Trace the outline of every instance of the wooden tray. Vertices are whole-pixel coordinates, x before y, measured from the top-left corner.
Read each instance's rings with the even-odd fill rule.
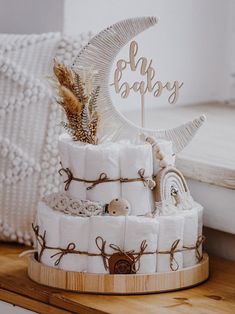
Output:
[[[44,265],[36,260],[33,255],[29,256],[28,270],[28,274],[31,279],[36,282],[44,285],[61,289],[86,293],[107,294],[144,294],[170,291],[188,288],[203,282],[208,279],[209,273],[209,260],[208,255],[204,252],[202,261],[198,264],[194,266],[180,270],[171,272],[147,274],[121,275],[99,274],[94,274],[82,272],[78,272],[66,271]]]

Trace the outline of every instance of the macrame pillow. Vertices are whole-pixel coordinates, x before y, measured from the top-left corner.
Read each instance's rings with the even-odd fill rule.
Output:
[[[60,130],[59,123],[61,119],[61,110],[57,104],[47,77],[51,75],[53,58],[57,58],[65,63],[70,64],[82,47],[88,41],[89,34],[85,36],[81,35],[76,39],[62,37],[59,33],[48,33],[39,35],[16,35],[0,34],[0,240],[17,241],[21,243],[30,244],[32,239],[31,224],[34,220],[37,202],[43,195],[57,191],[59,184],[58,173],[58,152],[57,143]]]

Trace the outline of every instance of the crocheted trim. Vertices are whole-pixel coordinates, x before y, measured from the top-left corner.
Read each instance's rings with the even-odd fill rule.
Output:
[[[74,216],[89,217],[94,216],[101,215],[105,213],[105,206],[103,206],[98,202],[94,202],[87,200],[75,200],[65,194],[61,193],[54,193],[43,197],[42,201],[48,206],[54,210],[57,211]]]

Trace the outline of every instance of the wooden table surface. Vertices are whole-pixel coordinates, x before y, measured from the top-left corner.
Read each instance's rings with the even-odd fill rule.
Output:
[[[27,257],[19,258],[18,254],[26,249],[25,247],[14,244],[8,244],[0,243],[0,299],[40,313],[87,313],[126,313],[130,314],[135,313],[159,313],[163,314],[178,313],[195,313],[210,314],[235,313],[235,262],[230,261],[215,257],[211,257],[210,268],[210,279],[202,285],[187,290],[167,293],[147,295],[127,296],[116,296],[83,294],[67,292],[52,288],[45,287],[37,284],[30,280],[27,276]]]

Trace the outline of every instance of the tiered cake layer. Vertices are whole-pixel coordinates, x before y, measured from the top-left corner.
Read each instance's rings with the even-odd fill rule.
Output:
[[[152,212],[154,205],[153,194],[151,190],[151,181],[153,177],[160,170],[159,161],[155,157],[152,147],[149,143],[133,144],[127,142],[115,143],[107,143],[96,145],[85,144],[73,141],[69,135],[62,135],[59,140],[59,148],[63,171],[60,172],[64,177],[64,181],[66,181],[65,188],[70,196],[76,199],[83,200],[99,201],[103,203],[108,203],[117,198],[127,199],[131,206],[131,215],[142,215]],[[174,162],[174,158],[172,150],[172,142],[160,141],[159,145],[167,163],[173,166]]]
[[[195,265],[199,261],[201,256],[202,222],[202,216],[203,210],[200,205],[195,204],[195,209],[180,211],[177,214],[169,216],[157,216],[153,218],[146,217],[126,216],[113,217],[108,215],[88,217],[73,216],[56,211],[47,206],[45,203],[41,202],[38,206],[37,228],[35,229],[38,242],[38,254],[42,263],[49,266],[57,267],[64,270],[94,273],[108,273],[111,267],[109,264],[112,255],[116,253],[123,254],[130,253],[130,256],[134,256],[135,269],[136,273],[150,273],[172,271]]]

